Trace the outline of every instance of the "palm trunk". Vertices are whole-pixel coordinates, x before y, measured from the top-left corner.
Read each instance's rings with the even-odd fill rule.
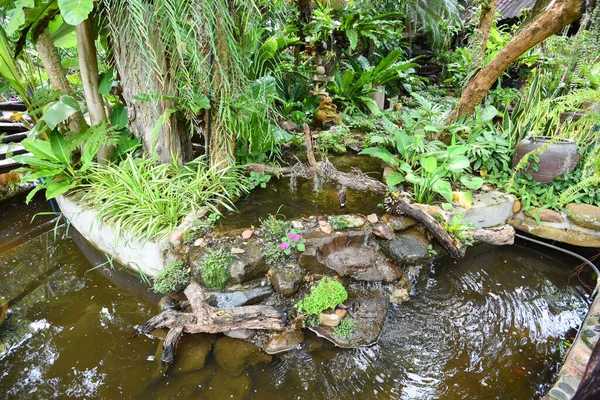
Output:
[[[446,121],[447,124],[464,115],[471,115],[484,98],[487,92],[507,68],[520,56],[528,50],[571,23],[581,16],[581,5],[584,0],[556,0],[542,13],[524,29],[516,34],[508,44],[494,57],[490,63],[480,70],[469,82],[466,86],[458,103],[452,111]]]
[[[91,123],[94,126],[106,121],[107,117],[102,96],[99,92],[99,79],[98,66],[93,31],[90,18],[76,26],[77,43],[81,78]],[[113,150],[112,146],[102,146],[97,155],[97,159],[99,163],[107,163],[112,155]]]
[[[60,57],[47,27],[38,37],[36,44],[36,49],[50,80],[51,85],[54,90],[60,91],[63,95],[74,96],[72,88],[66,77],[66,72],[62,66]],[[69,120],[69,128],[74,131],[78,132],[84,130],[88,126],[84,119],[83,114],[79,111],[73,114]]]
[[[488,0],[481,3],[480,17],[477,30],[473,42],[473,58],[472,69],[474,70],[482,67],[486,46],[497,8],[497,0]]]

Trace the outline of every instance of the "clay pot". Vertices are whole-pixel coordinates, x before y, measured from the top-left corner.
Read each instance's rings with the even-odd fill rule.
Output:
[[[526,154],[547,144],[547,149],[537,156],[540,160],[538,164],[540,170],[536,171],[530,168],[527,171],[535,181],[542,183],[547,183],[551,182],[558,176],[564,175],[573,171],[578,163],[579,157],[577,144],[571,140],[559,138],[539,136],[540,137],[527,137],[518,143],[516,147],[513,162],[513,167],[517,165]],[[554,139],[555,143],[549,143]]]

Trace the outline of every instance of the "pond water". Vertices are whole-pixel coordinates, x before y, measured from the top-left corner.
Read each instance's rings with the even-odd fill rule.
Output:
[[[420,269],[410,301],[391,307],[380,341],[375,346],[350,350],[339,350],[309,334],[300,350],[234,371],[215,359],[214,351],[209,354],[203,368],[184,372],[174,367],[163,376],[156,353],[160,340],[144,336],[132,337],[133,328],[158,312],[158,298],[132,275],[104,268],[92,268],[105,261],[76,235],[66,235],[63,228],[54,231],[50,217],[38,218],[29,226],[32,213],[48,210],[46,204],[38,200],[26,209],[20,197],[0,206],[0,295],[11,301],[11,309],[0,329],[0,398],[15,399],[81,398],[118,399],[160,399],[187,398],[210,399],[488,399],[498,398],[523,399],[537,398],[547,390],[560,361],[559,342],[582,321],[588,306],[588,293],[577,278],[568,279],[578,262],[561,254],[530,246],[494,247],[480,246],[468,250],[466,259],[456,265],[444,258]],[[234,360],[247,349],[246,343],[228,339],[224,339],[226,356]],[[186,335],[178,349],[182,361],[185,350],[198,339]]]

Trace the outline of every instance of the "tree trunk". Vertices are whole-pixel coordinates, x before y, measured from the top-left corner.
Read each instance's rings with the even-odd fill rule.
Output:
[[[176,104],[172,101],[161,98],[149,100],[136,100],[136,96],[141,94],[171,96],[178,96],[177,88],[168,70],[169,60],[163,50],[156,31],[154,39],[155,48],[150,49],[158,54],[165,54],[160,60],[160,68],[164,71],[159,77],[154,67],[145,63],[141,54],[150,50],[140,47],[138,43],[119,31],[112,31],[116,64],[121,78],[122,94],[128,108],[129,130],[137,137],[141,138],[146,154],[158,156],[161,162],[166,163],[172,162],[174,158],[179,165],[191,160],[192,156],[191,136],[182,119],[180,113],[175,111]],[[110,25],[117,26],[128,22],[114,20]],[[117,17],[109,10],[109,19]]]
[[[92,25],[90,19],[86,19],[76,27],[77,42],[80,71],[85,97],[92,126],[98,125],[107,119],[104,103],[102,96],[99,92],[99,80],[98,65]],[[104,146],[101,147],[97,155],[97,161],[100,163],[107,163],[110,159],[114,149],[110,146]]]
[[[47,27],[38,37],[36,44],[36,49],[50,80],[52,88],[61,92],[61,94],[73,97],[74,95],[72,88],[66,77],[66,72],[62,66],[60,57]],[[79,110],[69,118],[69,128],[74,131],[78,132],[88,127],[81,112]]]
[[[465,88],[459,101],[445,122],[450,123],[454,120],[464,115],[471,115],[484,98],[487,92],[507,68],[520,56],[528,50],[571,23],[581,16],[581,5],[584,0],[554,0],[546,11],[542,13],[524,29],[516,34],[506,46],[483,68],[471,79]]]
[[[480,16],[477,30],[473,42],[473,63],[471,68],[474,70],[481,68],[483,66],[483,62],[486,46],[497,8],[497,0],[484,0],[481,5]]]

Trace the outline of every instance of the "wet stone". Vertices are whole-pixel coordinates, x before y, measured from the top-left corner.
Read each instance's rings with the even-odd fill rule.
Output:
[[[378,223],[375,223],[372,230],[373,232],[376,236],[386,240],[392,240],[395,236],[394,232],[390,227],[390,226],[385,223],[381,222],[376,222]]]
[[[208,334],[196,334],[192,335],[184,335],[178,344],[175,358],[170,370],[175,373],[183,373],[198,370],[204,367],[207,356],[216,340],[216,336]]]
[[[213,290],[206,290],[205,292],[208,297],[207,301],[210,306],[221,308],[229,308],[238,307],[246,305],[251,305],[259,303],[269,297],[273,292],[273,287],[266,285],[242,290],[225,290],[221,291]]]
[[[293,295],[298,289],[303,279],[303,276],[301,272],[298,268],[290,268],[285,267],[269,271],[269,278],[274,289],[278,293],[288,297]]]
[[[569,396],[560,390],[556,388],[553,388],[549,393],[550,398],[554,400],[569,400],[570,398],[570,396]]]
[[[570,396],[573,396],[575,393],[576,389],[570,386],[570,385],[563,381],[560,381],[557,386],[565,393]]]
[[[364,225],[365,221],[363,218],[357,215],[337,215],[333,216],[329,216],[328,219],[331,226],[333,230],[340,230],[345,229],[358,228]]]
[[[338,309],[333,313],[323,313],[319,314],[319,321],[322,326],[329,327],[337,327],[345,316],[346,316],[347,312],[346,310]]]
[[[396,232],[401,232],[417,224],[417,221],[411,218],[405,217],[392,216],[387,214],[381,219],[385,222]]]
[[[261,351],[258,347],[251,343],[227,337],[220,337],[214,345],[213,350],[213,354],[216,361],[219,366],[233,376],[239,376],[244,372],[249,365],[255,365],[264,362],[270,362],[271,356]]]
[[[381,247],[384,254],[397,263],[416,264],[420,263],[431,258],[429,251],[429,241],[424,234],[415,228],[411,228],[392,240],[386,241],[381,244]]]
[[[213,389],[211,390],[203,392],[202,396],[196,396],[191,398],[202,398],[208,400],[220,400],[224,399],[233,400],[240,400],[247,398],[252,386],[252,380],[247,373],[236,375],[231,375],[224,371],[218,371],[207,384]]]
[[[255,330],[247,329],[235,329],[237,330],[233,330],[223,333],[227,336],[234,339],[238,339],[247,341],[252,339],[256,335],[256,331]]]
[[[273,355],[290,351],[295,349],[301,344],[304,339],[304,333],[300,330],[293,330],[278,334],[277,334],[270,339],[264,347],[265,353]]]
[[[590,205],[586,204],[581,204],[571,203],[566,206],[566,210],[568,214],[569,220],[575,224],[582,227],[594,230],[600,230],[600,207]]]

